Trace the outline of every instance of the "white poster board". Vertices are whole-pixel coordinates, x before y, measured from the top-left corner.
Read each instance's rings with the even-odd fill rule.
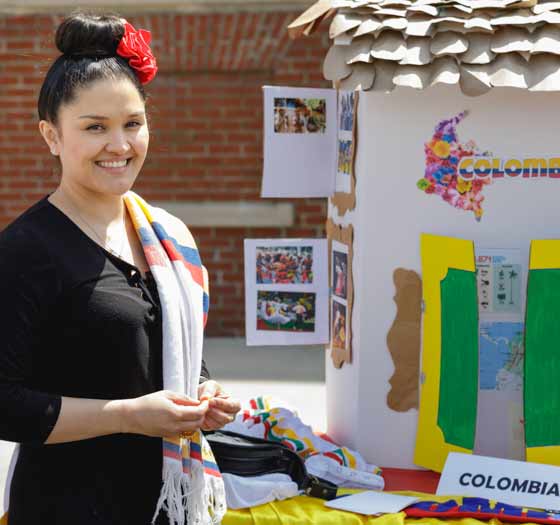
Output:
[[[329,197],[334,191],[337,154],[335,147],[337,136],[337,92],[332,89],[317,89],[264,86],[264,167],[261,197]]]
[[[246,329],[247,345],[273,345],[322,344],[328,342],[328,310],[327,239],[246,239],[244,243],[245,259],[245,285]]]

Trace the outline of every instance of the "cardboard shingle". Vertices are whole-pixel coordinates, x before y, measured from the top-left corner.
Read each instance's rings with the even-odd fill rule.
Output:
[[[390,61],[376,60],[373,65],[376,72],[374,82],[372,88],[373,91],[387,93],[392,91],[395,87],[393,79],[397,66],[397,62]]]
[[[459,68],[458,67],[455,58],[449,57],[445,57],[435,60],[431,67],[431,76],[430,85],[433,86],[437,84],[448,84],[452,85],[458,83],[460,78]]]
[[[436,56],[449,55],[455,55],[464,53],[468,48],[468,40],[462,34],[449,31],[438,33],[432,38],[430,48],[431,53]]]
[[[534,91],[557,91],[560,83],[560,57],[543,54],[541,54],[531,58],[531,71],[529,81],[529,90]]]
[[[347,64],[351,64],[359,62],[369,63],[373,61],[371,53],[372,46],[374,42],[374,37],[370,35],[367,35],[353,40],[352,44],[348,48],[345,55]]]
[[[368,34],[373,33],[378,30],[382,27],[382,23],[376,17],[371,17],[370,19],[366,20],[360,24],[353,36],[357,37]]]
[[[376,71],[371,65],[358,63],[352,66],[352,74],[340,82],[339,89],[346,91],[360,90],[365,91],[370,90],[374,82]]]
[[[468,64],[488,64],[494,59],[495,55],[490,48],[491,44],[491,40],[493,35],[485,33],[470,33],[467,37],[469,43],[467,51],[459,56],[460,62]]]
[[[342,34],[358,26],[366,19],[360,16],[350,13],[346,13],[338,12],[334,17],[331,23],[329,30],[329,36],[333,39]]]
[[[560,28],[557,26],[544,26],[534,32],[532,36],[533,38],[533,44],[531,50],[531,54],[543,53],[547,53],[556,55],[560,55]]]
[[[407,47],[405,56],[399,63],[403,65],[426,65],[432,62],[432,55],[430,51],[430,38],[414,37],[409,37],[406,41]]]
[[[531,35],[526,29],[518,27],[513,27],[511,28],[502,28],[496,31],[492,37],[491,44],[491,51],[497,54],[517,52],[530,52],[533,46]]]
[[[507,87],[528,88],[527,80],[528,72],[527,62],[522,57],[515,53],[498,55],[493,63],[486,67],[490,67],[490,81],[492,86],[497,87]]]
[[[430,86],[431,76],[430,66],[410,66],[406,65],[404,66],[398,65],[393,78],[393,83],[397,86],[408,87],[416,89],[425,89]]]
[[[372,45],[371,54],[376,59],[400,61],[406,56],[406,42],[401,33],[394,31],[386,31],[379,35]]]
[[[323,63],[323,75],[325,79],[335,82],[348,77],[352,72],[352,67],[346,63],[346,52],[348,48],[342,46],[332,45],[329,50]]]
[[[463,93],[468,96],[479,96],[487,92],[491,89],[490,75],[487,66],[481,65],[460,65],[460,77],[459,84]]]

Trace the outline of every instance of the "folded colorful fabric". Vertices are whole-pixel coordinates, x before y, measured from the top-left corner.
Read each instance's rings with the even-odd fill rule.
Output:
[[[384,481],[381,475],[381,471],[377,466],[367,463],[359,453],[345,447],[341,447],[316,435],[311,428],[303,423],[295,410],[288,407],[282,402],[271,397],[261,396],[249,400],[246,407],[238,415],[235,421],[225,427],[225,429],[248,435],[282,443],[293,450],[304,459],[309,473],[332,482],[342,487],[365,488],[379,490],[384,488]]]
[[[163,385],[165,389],[185,394],[196,400],[201,369],[203,334],[209,305],[207,272],[203,266],[193,238],[187,227],[179,220],[162,209],[150,206],[140,197],[131,191],[124,195],[124,201],[142,244],[148,264],[156,282],[161,303],[163,330]],[[198,431],[189,438],[163,439],[163,486],[154,516],[154,521],[162,508],[166,510],[171,524],[185,525],[185,514],[189,524],[203,525],[220,523],[226,511],[224,484],[210,447],[202,433]]]

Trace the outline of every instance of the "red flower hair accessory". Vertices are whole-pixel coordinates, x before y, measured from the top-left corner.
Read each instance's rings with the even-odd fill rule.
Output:
[[[155,58],[149,45],[151,41],[151,35],[150,31],[142,29],[137,30],[129,23],[125,21],[125,32],[116,50],[117,54],[129,61],[129,65],[135,70],[141,84],[146,84],[154,78],[158,69]]]

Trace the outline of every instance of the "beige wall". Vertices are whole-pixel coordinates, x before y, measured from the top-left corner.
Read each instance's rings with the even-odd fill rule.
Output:
[[[313,0],[200,0],[119,0],[115,1],[107,0],[90,0],[80,3],[75,0],[0,0],[0,13],[8,14],[52,11],[58,8],[78,7],[89,8],[108,8],[121,12],[129,10],[155,11],[192,12],[221,12],[244,11],[282,11],[303,10],[313,2]]]

